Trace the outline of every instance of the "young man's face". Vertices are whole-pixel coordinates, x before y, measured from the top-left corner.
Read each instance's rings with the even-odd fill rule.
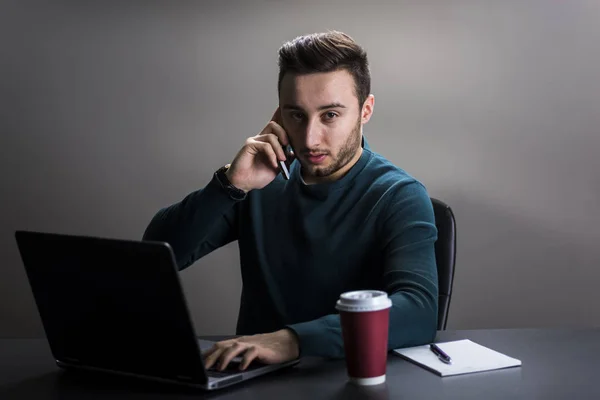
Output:
[[[332,72],[303,75],[286,74],[281,82],[280,97],[280,108],[284,127],[294,148],[296,156],[302,166],[302,173],[307,183],[314,183],[319,181],[339,179],[358,159],[361,153],[362,125],[369,120],[373,107],[373,96],[369,96],[364,105],[359,108],[353,76],[344,69]]]

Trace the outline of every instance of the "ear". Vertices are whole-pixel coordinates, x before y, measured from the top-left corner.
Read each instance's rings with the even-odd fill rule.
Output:
[[[367,123],[370,119],[373,113],[374,105],[374,95],[370,94],[365,101],[362,108],[361,113],[361,123],[363,124]]]

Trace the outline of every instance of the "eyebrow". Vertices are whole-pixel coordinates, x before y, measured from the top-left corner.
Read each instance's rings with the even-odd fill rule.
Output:
[[[319,105],[318,110],[322,110],[336,108],[346,108],[346,106],[338,102],[334,102],[326,105],[320,106]],[[305,111],[300,107],[295,105],[289,104],[284,104],[283,107],[284,110],[292,110]]]

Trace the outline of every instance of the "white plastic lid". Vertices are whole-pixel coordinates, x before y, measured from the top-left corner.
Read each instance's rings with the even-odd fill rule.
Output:
[[[336,309],[340,311],[351,312],[376,311],[391,307],[392,304],[386,292],[373,290],[362,290],[360,291],[354,291],[341,294],[340,298],[336,304]]]

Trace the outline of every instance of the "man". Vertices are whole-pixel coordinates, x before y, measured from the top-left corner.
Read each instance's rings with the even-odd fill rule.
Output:
[[[386,290],[394,304],[390,312],[389,349],[433,341],[436,330],[438,289],[434,245],[437,235],[431,201],[423,185],[379,155],[371,151],[362,134],[363,126],[372,116],[374,105],[366,52],[347,35],[335,31],[299,37],[279,49],[279,105],[271,120],[259,134],[248,139],[231,163],[219,169],[207,186],[190,194],[180,202],[158,212],[144,233],[144,239],[166,241],[173,247],[180,270],[187,267],[206,254],[234,240],[239,242],[243,288],[237,327],[239,338],[219,343],[205,354],[206,366],[223,370],[234,357],[242,356],[241,370],[256,359],[265,363],[278,363],[309,355],[337,358],[344,356],[339,316],[334,305],[342,292],[361,289]],[[288,161],[290,179],[284,179],[279,161]],[[283,150],[289,145],[293,148],[293,155]]]

